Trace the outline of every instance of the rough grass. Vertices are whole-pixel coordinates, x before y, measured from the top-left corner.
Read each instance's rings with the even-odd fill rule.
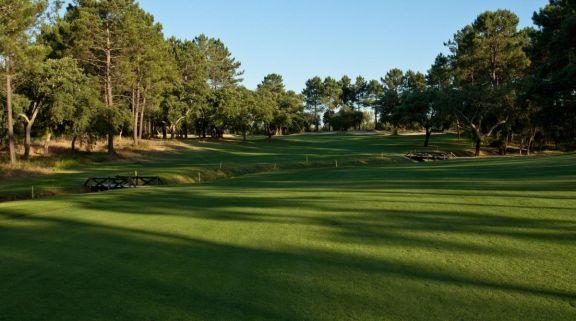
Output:
[[[278,137],[271,140],[263,139],[255,139],[244,143],[239,140],[231,139],[220,141],[203,141],[197,140],[160,142],[156,141],[146,142],[141,148],[130,148],[125,141],[119,157],[112,159],[102,152],[90,154],[68,155],[60,153],[53,157],[36,157],[31,163],[21,162],[16,168],[0,164],[0,201],[30,197],[34,185],[35,195],[40,197],[68,192],[81,192],[84,181],[90,177],[103,177],[121,175],[133,175],[136,170],[140,176],[160,176],[170,184],[188,184],[197,182],[199,172],[203,182],[221,178],[226,178],[254,172],[285,168],[332,166],[337,160],[340,166],[361,161],[376,162],[400,161],[405,153],[422,146],[423,137],[415,136],[365,136],[340,135],[336,136],[298,136]],[[465,140],[459,140],[453,134],[433,137],[433,144],[441,146],[442,149],[461,153],[472,146]]]
[[[576,154],[557,156],[473,160],[418,164],[407,162],[335,169],[319,168],[260,173],[203,185],[132,190],[0,204],[0,321],[29,320],[145,320],[468,320],[487,321],[576,320]],[[232,145],[221,156],[241,155],[259,160],[279,153],[275,149],[261,149],[255,145]],[[359,147],[349,143],[340,148],[327,142],[325,153],[344,153]],[[199,153],[196,163],[211,162],[219,157]],[[185,169],[184,161],[174,155],[174,166]],[[367,154],[386,147],[374,139],[375,146]],[[295,147],[293,155],[282,154],[288,159],[302,150]],[[287,142],[278,141],[278,146],[290,147]],[[398,153],[404,147],[388,147]],[[303,138],[300,147],[309,145]]]

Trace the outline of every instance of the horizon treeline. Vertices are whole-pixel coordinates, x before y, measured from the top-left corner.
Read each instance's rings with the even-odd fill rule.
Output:
[[[535,28],[518,29],[518,16],[508,10],[488,11],[460,30],[446,43],[448,54],[439,54],[427,75],[409,70],[391,69],[378,80],[344,77],[340,79],[315,77],[307,81],[302,93],[286,90],[281,75],[270,73],[253,91],[243,86],[241,65],[222,41],[201,34],[193,39],[166,38],[159,23],[133,0],[76,0],[62,10],[62,1],[32,0],[0,0],[0,71],[2,80],[0,118],[0,148],[5,149],[11,162],[17,162],[16,145],[23,146],[23,159],[30,158],[32,137],[42,139],[46,153],[53,136],[69,137],[73,151],[81,144],[89,150],[99,139],[107,139],[108,151],[114,154],[114,138],[119,135],[131,136],[136,146],[142,139],[187,137],[191,135],[220,138],[227,133],[243,135],[260,134],[269,136],[321,130],[333,131],[381,129],[395,132],[399,129],[426,130],[425,147],[433,133],[454,129],[467,133],[475,143],[477,155],[483,143],[489,143],[506,153],[508,143],[518,144],[526,153],[550,144],[569,147],[576,143],[576,0],[554,0],[534,14]]]

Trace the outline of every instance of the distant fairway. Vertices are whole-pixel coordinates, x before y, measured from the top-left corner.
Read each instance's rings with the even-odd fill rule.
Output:
[[[469,320],[485,321],[576,320],[576,154],[560,156],[467,160],[420,164],[402,161],[361,167],[298,169],[254,174],[210,184],[123,191],[0,204],[0,320],[84,320],[399,320]],[[354,145],[353,139],[338,147],[338,143],[325,143],[327,157],[352,151],[374,155],[384,148],[392,156],[406,148],[395,147],[393,138],[380,144],[376,138],[364,138],[374,143],[373,149]],[[249,151],[239,147],[221,154],[238,155]],[[255,160],[274,159],[274,149],[268,155],[250,156]],[[301,158],[301,145],[287,160]],[[278,142],[285,149],[300,144],[298,139],[290,144]],[[217,154],[206,154],[205,162],[215,162]],[[185,162],[174,155],[174,163]]]
[[[224,142],[195,140],[177,141],[169,141],[161,143],[165,150],[158,152],[145,152],[139,155],[107,161],[108,155],[95,153],[88,157],[81,155],[74,157],[67,155],[51,169],[48,175],[31,176],[27,175],[18,175],[11,179],[3,179],[0,174],[0,198],[12,196],[18,197],[23,196],[28,197],[33,185],[38,195],[66,192],[70,191],[75,192],[82,191],[81,186],[88,177],[102,177],[120,175],[133,175],[135,170],[141,175],[160,176],[171,184],[193,183],[197,181],[198,173],[202,173],[202,178],[210,180],[243,174],[247,172],[257,172],[267,168],[280,167],[305,167],[307,156],[311,166],[318,162],[332,165],[337,160],[341,163],[359,159],[375,159],[380,161],[381,156],[385,157],[381,162],[396,161],[412,149],[421,149],[424,139],[419,136],[353,136],[349,135],[319,136],[296,136],[276,137],[271,140],[260,138],[252,139],[245,143],[237,139],[232,139]],[[432,144],[448,151],[461,151],[473,147],[465,138],[460,140],[454,135],[433,136]]]

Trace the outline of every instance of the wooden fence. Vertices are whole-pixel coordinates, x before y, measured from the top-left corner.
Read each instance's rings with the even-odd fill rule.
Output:
[[[90,178],[85,182],[84,186],[87,191],[96,192],[118,189],[133,188],[149,186],[162,185],[164,184],[160,177],[150,177],[136,176],[132,177],[126,176],[114,176],[116,177],[94,178]]]

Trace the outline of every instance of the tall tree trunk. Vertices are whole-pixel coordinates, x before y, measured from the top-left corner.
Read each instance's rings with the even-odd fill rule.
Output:
[[[12,91],[10,63],[10,59],[7,55],[4,62],[6,68],[6,102],[7,124],[7,128],[9,151],[9,157],[11,165],[16,163],[16,153],[15,146],[13,125],[12,104]]]
[[[137,85],[137,89],[132,91],[132,98],[133,120],[133,139],[134,145],[138,145],[139,143],[138,128],[139,112],[140,92],[139,85]]]
[[[105,90],[106,106],[111,109],[113,106],[112,76],[112,47],[110,35],[110,29],[107,25],[106,32],[107,35],[106,40],[106,47],[105,51],[106,59],[106,73]],[[109,123],[108,144],[107,148],[109,154],[115,154],[114,145],[114,136],[115,132],[114,130],[113,119],[108,119]]]
[[[529,156],[531,153],[533,148],[534,140],[535,142],[535,137],[537,132],[535,128],[534,130],[531,131],[531,135],[528,142],[527,149],[527,154],[525,155]]]
[[[152,137],[153,129],[152,122],[149,118],[146,123],[147,123],[146,130],[146,135],[144,136],[148,139],[151,139]]]
[[[475,156],[478,157],[480,156],[481,146],[482,141],[480,137],[476,138],[476,142],[474,143],[476,143],[475,152]]]
[[[461,140],[461,132],[460,123],[459,119],[456,120],[457,126],[457,130],[458,140]]]
[[[145,88],[143,95],[141,108],[140,113],[139,125],[138,136],[138,140],[142,140],[143,135],[144,123],[144,117],[146,106],[147,101],[146,98],[146,90]]]
[[[378,128],[378,114],[377,109],[378,108],[374,107],[374,117],[375,115],[374,129],[377,130]]]
[[[112,155],[115,154],[114,145],[114,134],[113,130],[110,130],[110,131],[108,134],[107,138],[108,154]]]
[[[24,118],[25,122],[26,122],[25,129],[24,150],[24,154],[23,159],[28,160],[30,156],[31,146],[31,131],[40,109],[41,103],[34,102],[32,105],[32,114],[30,118],[23,114],[20,114],[20,117]]]
[[[315,120],[316,130],[317,134],[319,131],[319,126],[320,120],[317,109],[317,105],[315,103],[314,108]]]
[[[267,135],[269,140],[271,140],[271,139],[275,132],[275,129],[271,128],[273,127],[268,127],[267,130]]]
[[[503,144],[504,144],[502,152],[502,155],[507,155],[508,147],[508,145],[511,139],[510,140],[510,135],[512,134],[507,134],[506,138],[504,140]]]
[[[71,150],[74,154],[76,151],[76,147],[77,135],[74,135],[72,139],[71,146]]]
[[[43,148],[44,155],[47,155],[49,152],[50,143],[51,143],[52,132],[49,128],[48,130],[47,128],[45,137],[46,136]]]
[[[429,145],[430,138],[432,133],[432,129],[428,127],[427,129],[426,127],[426,136],[425,138],[424,147],[428,147]]]
[[[31,134],[32,124],[31,122],[27,122],[25,128],[24,150],[24,152],[23,159],[28,160],[30,156],[31,144]]]

